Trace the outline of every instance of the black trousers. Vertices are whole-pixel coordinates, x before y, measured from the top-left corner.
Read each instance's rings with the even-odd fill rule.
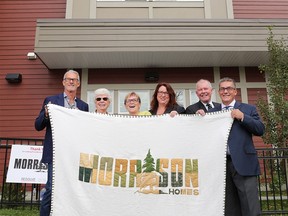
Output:
[[[226,181],[225,204],[225,216],[256,216],[261,215],[260,203],[258,193],[258,189],[257,176],[243,176],[239,175],[235,169],[232,161],[230,157],[227,157],[226,172]]]

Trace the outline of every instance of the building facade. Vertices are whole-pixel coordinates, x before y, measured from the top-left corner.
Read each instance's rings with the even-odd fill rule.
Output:
[[[179,102],[185,107],[197,101],[195,94],[195,83],[202,78],[210,80],[215,88],[214,100],[219,101],[217,94],[217,81],[223,77],[228,76],[236,80],[239,94],[237,100],[254,104],[260,94],[266,97],[266,84],[265,75],[259,72],[258,65],[267,63],[268,55],[266,40],[269,26],[273,26],[275,36],[287,38],[288,32],[288,0],[210,0],[172,1],[156,0],[152,1],[136,0],[117,1],[93,0],[48,0],[44,1],[22,0],[15,1],[3,0],[0,3],[0,49],[0,137],[25,138],[43,138],[44,132],[35,132],[34,121],[38,114],[45,97],[63,91],[62,78],[65,71],[69,68],[75,69],[81,73],[81,87],[77,95],[90,104],[90,111],[94,111],[93,91],[103,86],[112,92],[113,100],[110,112],[120,114],[125,113],[123,103],[126,93],[133,90],[141,95],[143,109],[149,109],[149,104],[154,88],[158,82],[169,82],[177,92]],[[22,74],[21,83],[10,83],[5,79],[8,74]],[[256,142],[261,145],[261,139]],[[35,59],[33,53],[37,54]]]

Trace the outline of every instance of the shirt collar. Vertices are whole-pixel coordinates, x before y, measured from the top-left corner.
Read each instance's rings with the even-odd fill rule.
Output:
[[[227,106],[231,107],[235,107],[234,106],[236,102],[235,98],[229,105],[225,105],[222,103],[221,105],[222,109]]]
[[[200,102],[206,107],[207,104],[211,104],[212,107],[214,107],[212,101],[207,102],[209,103],[203,103],[201,100]]]
[[[64,98],[67,98],[68,96],[64,91],[63,96],[64,94]],[[74,100],[76,101],[77,98],[75,96]]]

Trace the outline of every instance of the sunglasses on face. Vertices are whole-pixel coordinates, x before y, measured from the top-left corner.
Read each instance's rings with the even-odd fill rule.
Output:
[[[98,101],[102,101],[100,100],[107,101],[110,99],[108,97],[103,97],[105,98],[97,98],[94,100]]]

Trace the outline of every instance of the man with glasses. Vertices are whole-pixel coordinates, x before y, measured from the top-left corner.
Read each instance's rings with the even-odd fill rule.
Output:
[[[95,112],[104,114],[108,114],[108,111],[107,111],[110,105],[111,101],[112,98],[109,90],[105,88],[100,88],[96,90],[95,89],[94,95],[95,93],[95,105],[96,109]]]
[[[210,109],[216,107],[220,108],[220,104],[215,102],[212,102],[211,98],[213,90],[212,86],[209,80],[201,79],[196,83],[196,94],[199,99],[199,101],[191,105],[186,108],[186,114],[203,114],[199,112],[201,112],[205,113]]]
[[[48,168],[48,173],[47,182],[45,188],[46,190],[44,194],[41,202],[40,211],[40,216],[49,216],[51,209],[51,203],[52,181],[52,157],[53,159],[52,152],[52,136],[51,127],[48,110],[47,109],[47,104],[51,103],[72,109],[77,109],[88,112],[88,104],[76,97],[77,89],[80,85],[80,78],[78,72],[72,70],[68,70],[64,75],[62,83],[64,87],[64,92],[60,94],[52,96],[46,97],[44,101],[38,117],[36,118],[35,123],[35,128],[37,131],[41,131],[46,128],[45,137],[43,147],[43,153],[41,162],[47,164]]]
[[[258,196],[258,188],[257,177],[260,173],[260,169],[256,150],[253,143],[252,136],[263,136],[265,128],[257,112],[256,107],[245,103],[241,103],[235,100],[237,93],[236,85],[234,80],[226,77],[219,81],[219,93],[222,103],[220,108],[214,108],[208,111],[209,112],[231,109],[231,117],[234,119],[232,127],[229,134],[227,152],[226,175],[225,213],[226,216],[255,216],[261,214],[260,208],[260,204]]]

